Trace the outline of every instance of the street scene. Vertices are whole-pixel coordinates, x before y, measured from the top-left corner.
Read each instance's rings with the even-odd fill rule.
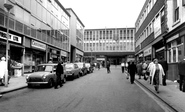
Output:
[[[137,1],[125,0],[51,0],[0,0],[0,112],[185,112],[185,38],[185,0],[141,0]]]
[[[41,87],[27,88],[22,89],[12,92],[8,93],[3,97],[1,99],[0,103],[0,107],[2,112],[43,112],[137,112],[164,112],[168,110],[161,104],[156,102],[153,98],[149,96],[136,84],[131,85],[129,80],[126,79],[126,75],[121,72],[120,66],[116,68],[111,67],[111,73],[107,74],[105,68],[101,68],[100,70],[95,70],[94,73],[88,74],[75,80],[66,82],[62,87],[58,89]]]

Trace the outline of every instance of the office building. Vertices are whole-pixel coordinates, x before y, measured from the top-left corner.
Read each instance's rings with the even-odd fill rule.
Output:
[[[9,44],[10,42],[9,54],[11,59],[15,61],[23,64],[24,72],[32,72],[35,68],[35,66],[41,63],[45,63],[50,60],[54,62],[58,62],[58,59],[63,59],[64,61],[68,60],[70,51],[69,48],[69,21],[70,15],[58,0],[0,0],[0,57],[5,56],[6,52],[6,44],[7,18],[7,14],[5,9],[3,5],[6,3],[13,5],[13,7],[10,11],[9,26],[10,32],[9,30],[10,35]]]
[[[79,62],[83,61],[83,57],[84,53],[83,50],[83,46],[84,30],[85,25],[84,27],[84,25],[77,15],[73,10],[72,8],[68,8],[66,9],[71,16],[70,19],[70,45],[69,47],[70,51],[70,57],[69,61],[72,62]]]
[[[89,62],[95,62],[97,61],[102,62],[106,62],[106,60],[110,60],[111,64],[119,65],[123,61],[127,61],[134,60],[135,44],[135,28],[104,28],[100,29],[85,29],[84,40],[84,61]]]
[[[165,0],[146,0],[140,13],[135,23],[136,30],[135,39],[136,37],[135,53],[137,61],[147,61],[147,60],[151,61],[153,57],[154,58],[158,58],[161,62],[161,60],[166,60],[166,55],[164,41],[163,36],[165,35],[166,29],[166,25],[165,10],[166,12],[165,4]]]

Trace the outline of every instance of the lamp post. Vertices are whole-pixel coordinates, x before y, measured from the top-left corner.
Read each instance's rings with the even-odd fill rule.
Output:
[[[5,75],[5,87],[9,86],[8,85],[8,58],[9,44],[9,39],[8,41],[9,37],[9,15],[10,11],[13,7],[13,5],[5,3],[4,6],[8,12],[7,13],[7,34],[6,38],[7,36],[6,41],[6,57],[7,67]]]
[[[92,62],[92,51],[93,51],[91,47],[90,51],[91,49],[91,64]]]

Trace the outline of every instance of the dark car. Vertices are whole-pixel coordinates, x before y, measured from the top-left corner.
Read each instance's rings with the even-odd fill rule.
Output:
[[[85,63],[81,62],[78,62],[76,63],[81,70],[82,74],[81,72],[81,75],[86,75],[88,71],[86,65],[85,67]]]
[[[46,64],[41,64],[36,67],[36,71],[27,75],[26,78],[26,80],[29,88],[30,87],[33,85],[46,85],[50,87],[53,87],[55,82],[56,76],[56,70],[57,64],[52,63],[48,63]],[[62,81],[61,79],[62,83],[65,83],[66,79],[66,78],[65,74],[62,74],[61,77]]]

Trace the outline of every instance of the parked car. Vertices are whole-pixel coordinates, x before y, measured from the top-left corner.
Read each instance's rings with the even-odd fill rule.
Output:
[[[79,77],[80,77],[80,73],[81,71],[77,64],[73,63],[66,63],[65,66],[65,73],[67,78],[74,78],[72,79]]]
[[[41,64],[37,66],[35,72],[31,73],[26,76],[26,80],[28,85],[28,87],[30,87],[34,85],[46,85],[50,87],[53,87],[56,80],[55,81],[56,77],[56,70],[57,64],[51,63],[47,63],[45,64]],[[63,74],[61,76],[62,81],[61,79],[62,83],[64,83],[66,82],[66,76],[67,75]]]
[[[82,74],[81,72],[81,75],[86,75],[88,71],[87,70],[87,66],[86,68],[85,63],[81,62],[78,62],[76,63],[81,70]]]
[[[90,63],[85,63],[85,65],[87,68],[87,73],[93,73],[94,70],[93,65],[92,67]]]

